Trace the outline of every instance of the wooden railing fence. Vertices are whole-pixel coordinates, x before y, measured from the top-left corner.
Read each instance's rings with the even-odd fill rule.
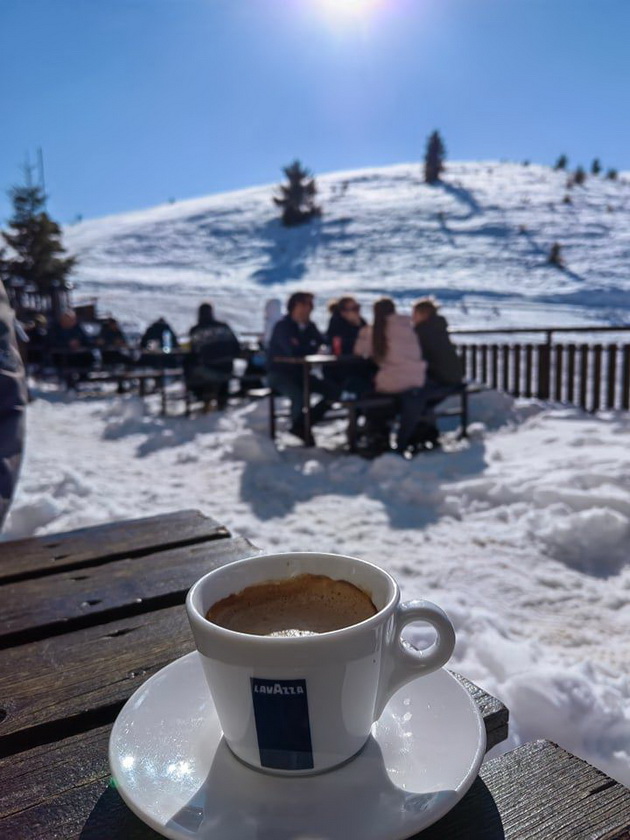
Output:
[[[630,344],[618,341],[606,343],[563,343],[554,341],[554,333],[630,332],[630,327],[576,328],[563,327],[554,329],[508,329],[504,331],[474,330],[453,330],[453,336],[464,362],[466,377],[517,397],[536,398],[574,405],[593,412],[602,409],[630,410]],[[487,334],[497,335],[522,333],[542,335],[544,342],[517,343],[501,341],[478,343],[461,342],[458,336]]]

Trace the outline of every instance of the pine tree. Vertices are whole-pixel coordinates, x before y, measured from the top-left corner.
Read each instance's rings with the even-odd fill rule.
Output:
[[[12,187],[8,192],[13,206],[13,215],[9,220],[10,232],[3,232],[2,236],[10,249],[8,257],[3,258],[2,273],[6,276],[8,285],[32,290],[51,301],[54,314],[59,307],[59,295],[71,288],[68,278],[77,262],[75,257],[63,257],[65,250],[61,243],[61,230],[58,224],[51,219],[45,210],[46,197],[41,187],[31,185],[30,170],[26,170],[26,184]]]
[[[568,164],[568,159],[566,155],[562,153],[557,160],[554,166],[554,171],[565,170]]]
[[[577,167],[577,168],[573,174],[573,183],[576,185],[583,185],[586,179],[586,173],[581,165]]]
[[[439,132],[436,130],[429,137],[427,143],[424,162],[424,173],[426,182],[432,184],[440,180],[440,176],[444,169],[444,161],[446,150]]]
[[[591,168],[591,174],[595,176],[599,175],[601,171],[601,166],[600,162],[598,158],[595,158],[592,163]]]
[[[609,180],[616,180],[618,175],[617,169],[611,168],[607,170],[606,177]]]
[[[287,185],[280,185],[280,196],[274,196],[273,200],[276,205],[282,208],[282,221],[285,226],[293,226],[307,221],[316,216],[321,214],[321,208],[315,204],[315,198],[317,191],[315,180],[309,170],[303,168],[298,159],[282,169],[288,181]]]

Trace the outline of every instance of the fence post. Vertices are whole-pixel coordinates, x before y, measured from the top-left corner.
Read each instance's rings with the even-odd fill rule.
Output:
[[[563,361],[564,347],[559,344],[555,346],[555,372],[554,395],[557,402],[562,402],[563,384]]]
[[[550,374],[551,346],[548,344],[538,345],[538,374],[537,395],[539,399],[548,400],[550,396]]]
[[[621,404],[624,410],[630,410],[630,345],[623,345],[623,359],[622,382]]]
[[[490,384],[493,389],[497,389],[498,385],[498,347],[495,343],[489,347],[491,356],[490,360],[491,370],[491,380]]]
[[[502,390],[509,394],[510,370],[509,371],[510,364],[510,347],[508,344],[504,344],[501,349],[502,359]]]
[[[516,397],[520,397],[520,372],[521,346],[517,344],[513,346],[514,371],[513,380],[513,387],[512,394]]]
[[[592,347],[593,361],[592,384],[592,389],[591,411],[595,412],[599,410],[601,403],[601,380],[602,358],[602,347],[600,343]]]
[[[569,344],[567,347],[567,402],[571,404],[574,402],[575,388],[575,370],[576,348],[575,344]]]
[[[617,344],[609,344],[607,348],[607,354],[606,389],[606,408],[615,408],[616,384],[617,356]]]
[[[579,398],[579,406],[585,410],[587,407],[587,390],[588,368],[588,356],[589,344],[582,344],[580,347]]]
[[[483,344],[480,348],[481,362],[481,381],[486,385],[488,381],[487,371],[488,373],[487,356],[487,345]]]
[[[531,344],[525,344],[525,375],[524,394],[526,398],[531,398],[532,394],[533,366],[532,364],[533,358],[533,348]]]

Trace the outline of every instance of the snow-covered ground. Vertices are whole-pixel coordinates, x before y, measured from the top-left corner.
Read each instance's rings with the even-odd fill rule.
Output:
[[[136,330],[156,315],[166,314],[178,331],[189,330],[198,304],[210,297],[221,314],[240,330],[261,330],[264,300],[307,287],[317,294],[316,318],[324,320],[326,300],[345,291],[356,293],[365,304],[384,293],[405,305],[421,294],[436,293],[452,326],[540,326],[566,324],[629,323],[630,265],[630,180],[625,173],[617,182],[589,176],[584,185],[566,189],[567,174],[536,165],[449,162],[444,183],[433,186],[423,183],[419,163],[329,174],[317,178],[323,218],[301,228],[283,229],[272,201],[274,185],[165,205],[140,212],[82,222],[65,230],[65,245],[81,259],[77,275],[80,297],[98,296],[103,309],[110,309]],[[546,263],[552,242],[560,242],[567,269],[562,271]]]
[[[190,508],[205,511],[265,549],[320,549],[359,555],[387,567],[399,578],[406,598],[427,597],[445,606],[457,626],[458,642],[452,666],[505,701],[511,713],[509,746],[537,737],[549,737],[630,785],[630,416],[587,414],[488,393],[472,398],[473,431],[467,443],[448,438],[443,452],[425,454],[408,463],[391,454],[371,462],[339,452],[343,431],[334,425],[316,429],[318,448],[305,451],[287,436],[276,450],[266,436],[266,407],[258,403],[194,419],[158,417],[158,405],[112,394],[75,399],[41,388],[29,408],[26,462],[3,538],[53,532],[104,521]],[[449,163],[444,185],[423,185],[418,164],[318,177],[324,216],[312,225],[290,230],[280,227],[270,185],[78,224],[65,231],[65,245],[80,257],[79,297],[98,296],[101,311],[109,310],[136,333],[157,315],[166,315],[179,332],[186,333],[202,300],[213,299],[217,312],[241,331],[261,329],[264,300],[306,287],[317,294],[316,320],[324,327],[327,298],[350,290],[366,305],[385,292],[403,307],[420,294],[437,294],[452,325],[465,327],[630,324],[630,182],[626,173],[617,183],[589,177],[584,187],[566,188],[566,175],[538,166],[491,163]],[[567,267],[564,272],[545,263],[552,242],[560,242]]]
[[[5,534],[6,538],[68,529],[103,521],[194,507],[205,511],[267,550],[313,549],[358,555],[382,565],[397,575],[406,598],[425,597],[444,605],[454,621],[459,639],[452,666],[503,700],[511,710],[510,740],[502,749],[536,737],[550,738],[630,784],[630,649],[627,632],[630,613],[630,418],[619,415],[594,418],[577,411],[514,403],[505,395],[487,394],[474,397],[471,441],[447,440],[444,452],[429,453],[409,462],[391,454],[370,462],[335,450],[344,441],[340,425],[317,428],[318,448],[306,451],[287,435],[276,449],[266,436],[266,406],[256,403],[193,419],[158,417],[158,407],[132,397],[68,398],[42,391],[29,408],[29,448],[21,482]]]

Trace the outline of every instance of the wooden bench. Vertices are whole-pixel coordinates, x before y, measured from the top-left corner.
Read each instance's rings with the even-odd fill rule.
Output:
[[[239,386],[238,390],[229,394],[228,399],[228,404],[239,404],[245,401],[255,401],[269,397],[271,393],[271,389],[266,387],[251,387],[248,381],[248,377],[241,377],[233,376],[231,381],[237,380]],[[181,393],[169,394],[167,398],[170,401],[184,400],[184,416],[190,417],[194,406],[199,404],[204,405],[204,400],[200,399],[184,382]]]
[[[418,418],[419,423],[423,420],[433,423],[436,418],[454,417],[459,418],[460,427],[459,438],[466,438],[468,434],[469,412],[469,396],[488,390],[486,385],[474,382],[470,382],[461,387],[454,387],[452,391],[434,401],[429,401],[426,414]],[[395,412],[397,405],[396,396],[380,395],[344,401],[340,404],[347,408],[348,418],[347,440],[349,452],[356,452],[359,429],[358,420],[360,414],[371,409],[390,409]],[[451,397],[459,398],[459,405],[441,408],[437,407]]]
[[[143,398],[148,396],[147,385],[154,382],[154,389],[160,393],[161,403],[161,412],[164,416],[167,412],[167,395],[166,388],[168,379],[180,379],[183,375],[183,370],[179,368],[155,368],[157,369],[125,370],[91,370],[86,376],[84,381],[95,384],[112,382],[117,384],[119,392],[123,390],[123,386],[127,384],[138,388],[138,395]]]
[[[349,452],[357,452],[358,420],[361,414],[367,410],[379,408],[383,409],[396,409],[396,397],[392,395],[372,395],[367,397],[342,400],[335,403],[324,419],[326,421],[348,418],[347,438]],[[454,389],[451,393],[446,394],[437,401],[429,403],[430,412],[422,419],[433,421],[435,417],[454,417],[459,418],[460,427],[459,438],[466,438],[468,434],[469,414],[469,396],[488,390],[487,386],[476,382],[467,382],[464,387]],[[270,389],[260,389],[259,399],[267,397],[269,401],[269,433],[272,440],[276,439],[278,418],[291,416],[289,411],[278,408],[277,399],[287,399]],[[450,397],[459,397],[459,404],[441,409],[435,408]]]

